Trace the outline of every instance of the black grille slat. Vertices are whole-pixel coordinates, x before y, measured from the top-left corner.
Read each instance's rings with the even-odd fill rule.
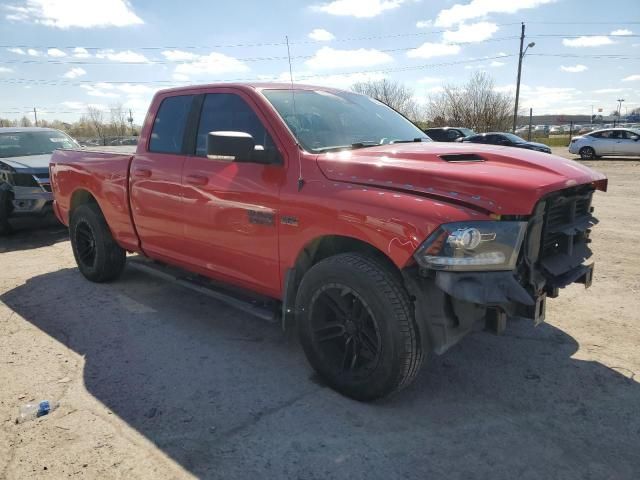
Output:
[[[583,263],[592,254],[587,245],[588,231],[597,221],[591,214],[591,202],[594,189],[590,187],[579,187],[575,189],[562,191],[561,193],[546,199],[545,215],[540,246],[539,260],[545,271],[555,276],[562,275]]]

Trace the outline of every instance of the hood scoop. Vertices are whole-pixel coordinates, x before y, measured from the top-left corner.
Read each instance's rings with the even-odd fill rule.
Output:
[[[474,153],[457,153],[455,154],[443,154],[439,155],[440,158],[448,162],[454,163],[465,162],[482,162],[486,159]]]

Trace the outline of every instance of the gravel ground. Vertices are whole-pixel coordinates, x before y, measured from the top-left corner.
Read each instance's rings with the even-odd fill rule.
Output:
[[[640,472],[640,387],[637,374],[640,370],[640,258],[634,239],[640,238],[640,160],[611,160],[589,162],[610,177],[610,192],[596,195],[596,213],[602,223],[595,229],[593,245],[597,263],[593,288],[569,287],[548,303],[547,323],[535,328],[526,321],[511,321],[504,336],[475,332],[442,357],[431,357],[415,384],[397,396],[372,404],[356,403],[335,393],[317,381],[296,344],[283,336],[278,326],[257,320],[204,296],[129,268],[118,283],[98,285],[84,281],[75,267],[65,230],[55,224],[37,230],[27,224],[11,237],[0,240],[0,479],[65,478],[137,479],[232,478],[467,479],[638,479]],[[17,426],[14,422],[19,406],[35,398],[59,401],[60,407],[49,415]]]

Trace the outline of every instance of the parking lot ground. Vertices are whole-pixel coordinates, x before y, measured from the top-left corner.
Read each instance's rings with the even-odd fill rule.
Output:
[[[546,323],[535,328],[527,321],[511,321],[503,337],[476,331],[442,357],[429,357],[421,375],[411,387],[388,399],[367,405],[349,400],[324,387],[309,368],[298,345],[281,334],[279,326],[262,321],[199,294],[128,267],[118,283],[95,285],[83,279],[76,269],[64,229],[54,225],[40,231],[26,226],[0,242],[0,479],[66,478],[139,479],[225,478],[470,479],[637,479],[640,467],[640,256],[637,241],[640,236],[640,160],[607,160],[588,163],[610,176],[609,193],[595,195],[596,216],[602,221],[593,231],[596,266],[593,287],[571,286],[548,304]],[[19,425],[14,422],[19,406],[32,400],[49,399],[61,403],[50,415]]]

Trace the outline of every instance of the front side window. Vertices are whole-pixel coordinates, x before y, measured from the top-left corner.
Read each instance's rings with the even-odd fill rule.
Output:
[[[157,113],[152,130],[149,148],[150,152],[163,153],[182,153],[182,148],[185,128],[190,111],[193,99],[193,95],[182,95],[169,97],[163,100]]]
[[[0,134],[0,158],[37,155],[46,154],[51,154],[54,150],[62,148],[81,148],[70,136],[56,130],[32,130],[30,131],[19,131]]]
[[[602,132],[597,132],[590,135],[593,137],[603,139],[607,139],[612,138],[612,135],[613,131],[600,131]]]
[[[202,108],[197,136],[196,151],[196,156],[206,156],[207,150],[207,136],[209,132],[218,131],[233,131],[251,133],[256,145],[261,145],[266,149],[276,147],[261,121],[251,107],[239,95],[226,93],[214,93],[206,95]]]
[[[423,131],[418,128],[400,114],[378,101],[366,96],[349,92],[316,90],[276,90],[266,89],[261,92],[277,111],[305,150],[317,152],[372,146],[397,142],[411,142],[415,140],[430,141]]]

